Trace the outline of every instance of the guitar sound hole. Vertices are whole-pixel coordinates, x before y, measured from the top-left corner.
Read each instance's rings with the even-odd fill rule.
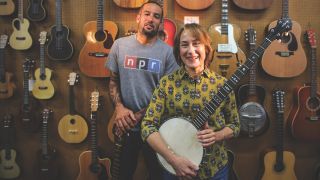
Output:
[[[99,163],[93,163],[90,165],[90,169],[93,173],[97,174],[101,171],[101,167]]]
[[[106,37],[105,32],[103,31],[97,31],[95,34],[95,39],[98,41],[103,41]]]
[[[274,168],[276,172],[280,172],[284,170],[284,164],[282,163],[276,163],[274,166]]]
[[[75,123],[75,119],[71,119],[70,122],[70,124],[74,125]]]
[[[18,30],[20,30],[20,21],[19,20],[15,20],[13,24],[14,24],[14,27]]]
[[[320,106],[320,100],[316,97],[312,97],[314,98],[309,98],[308,101],[307,106],[308,104],[308,108],[314,111],[319,110]]]

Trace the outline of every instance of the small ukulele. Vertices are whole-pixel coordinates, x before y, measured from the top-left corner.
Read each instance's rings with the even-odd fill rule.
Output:
[[[13,13],[15,9],[15,5],[13,1],[14,0],[1,0],[0,3],[0,15],[9,15]]]
[[[46,11],[44,7],[43,6],[43,0],[29,0],[29,5],[27,9],[27,15],[29,20],[34,21],[41,21],[45,19],[46,15]]]

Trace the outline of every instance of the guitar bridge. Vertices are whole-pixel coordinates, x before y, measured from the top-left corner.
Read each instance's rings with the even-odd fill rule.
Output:
[[[288,57],[294,55],[294,52],[292,51],[277,51],[275,54],[281,57]]]
[[[309,119],[309,120],[315,122],[313,121],[318,121],[319,119],[319,117],[317,116],[311,116]]]
[[[6,89],[1,89],[0,92],[0,94],[7,94],[8,92],[8,90]]]
[[[0,2],[0,5],[7,5],[7,4],[6,0],[5,2]]]
[[[107,57],[108,55],[108,53],[100,52],[91,52],[93,53],[88,53],[89,56],[100,57]]]

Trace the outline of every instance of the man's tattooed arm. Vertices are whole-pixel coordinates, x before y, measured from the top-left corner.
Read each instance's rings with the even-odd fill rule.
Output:
[[[121,105],[122,105],[122,103],[120,95],[121,94],[120,91],[120,82],[118,73],[112,72],[111,73],[109,84],[109,90],[110,96],[112,100],[112,101],[114,104],[114,106]]]

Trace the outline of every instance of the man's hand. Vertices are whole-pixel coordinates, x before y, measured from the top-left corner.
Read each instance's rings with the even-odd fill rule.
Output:
[[[121,134],[123,134],[127,131],[134,127],[137,123],[137,121],[134,115],[133,111],[125,107],[121,104],[117,104],[117,105],[115,108],[116,117],[115,118],[115,124],[117,128],[121,131]]]

